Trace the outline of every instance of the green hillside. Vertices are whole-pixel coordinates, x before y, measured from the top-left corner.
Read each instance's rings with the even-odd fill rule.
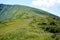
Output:
[[[0,40],[60,40],[60,17],[59,17],[48,12],[44,11],[43,10],[30,7],[21,5],[12,5],[0,4]]]

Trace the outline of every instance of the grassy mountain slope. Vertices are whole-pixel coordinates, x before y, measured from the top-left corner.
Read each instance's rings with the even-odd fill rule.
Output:
[[[60,40],[60,17],[54,15],[39,9],[34,8],[26,6],[18,5],[8,5],[0,4],[0,40]]]

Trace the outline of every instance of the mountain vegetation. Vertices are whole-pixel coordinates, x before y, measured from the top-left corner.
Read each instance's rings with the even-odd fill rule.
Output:
[[[0,4],[0,40],[60,40],[60,17],[59,17],[48,12],[44,11],[40,9],[30,7],[22,5],[12,5]]]

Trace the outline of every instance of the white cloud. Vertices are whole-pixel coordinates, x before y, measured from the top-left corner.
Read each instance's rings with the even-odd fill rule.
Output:
[[[55,6],[56,4],[60,4],[60,0],[33,0],[32,3],[33,5],[42,6],[40,7],[45,7],[49,8]]]

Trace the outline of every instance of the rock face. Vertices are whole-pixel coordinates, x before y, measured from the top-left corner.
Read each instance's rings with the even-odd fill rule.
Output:
[[[60,40],[60,17],[59,17],[48,12],[44,11],[43,10],[30,7],[21,5],[10,5],[0,4],[0,40]]]

